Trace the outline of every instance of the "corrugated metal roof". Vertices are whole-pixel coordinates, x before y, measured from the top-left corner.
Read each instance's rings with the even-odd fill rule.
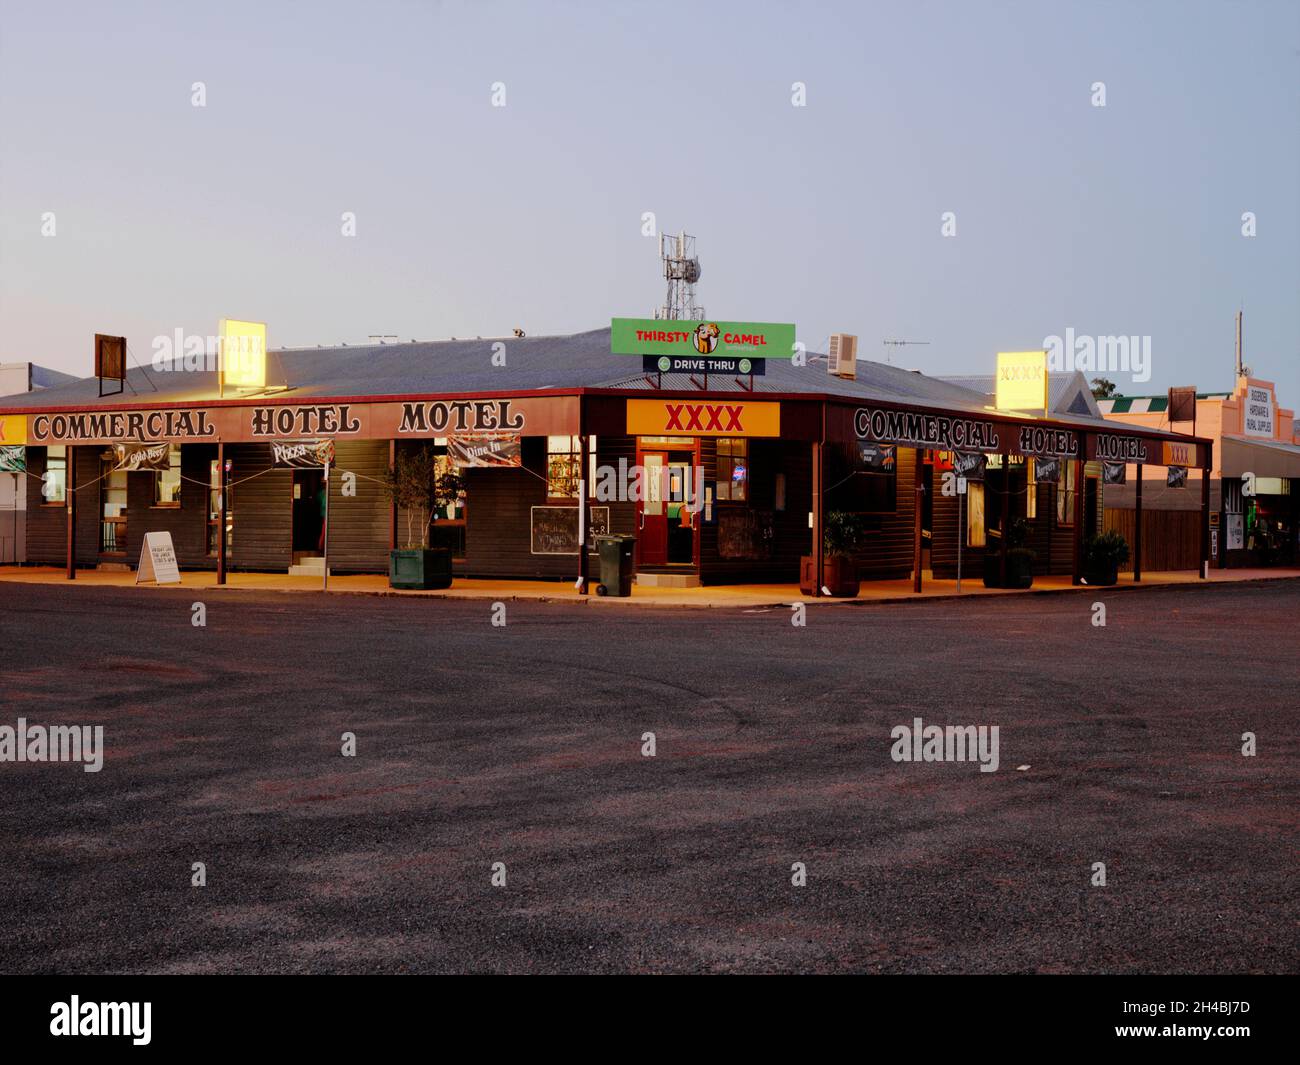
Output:
[[[289,386],[266,397],[273,401],[323,397],[401,395],[446,395],[483,392],[526,392],[541,389],[603,388],[637,390],[656,390],[659,380],[648,381],[638,358],[611,354],[609,328],[564,336],[480,339],[273,350],[267,354],[267,384]],[[828,374],[825,354],[811,353],[806,366],[797,367],[785,360],[767,360],[767,375],[753,377],[755,392],[844,395],[853,399],[916,403],[983,412],[986,397],[955,384],[885,364],[858,361],[856,381],[845,380]],[[110,406],[125,403],[200,403],[218,398],[215,373],[130,369],[124,394],[100,399],[98,381],[91,377],[4,402],[15,407]],[[740,393],[748,389],[731,375],[710,375],[709,391]],[[688,375],[664,375],[664,390],[696,390]],[[504,344],[505,366],[492,365],[497,344]]]

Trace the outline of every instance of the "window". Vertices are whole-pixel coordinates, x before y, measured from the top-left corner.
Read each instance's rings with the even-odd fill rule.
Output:
[[[1057,524],[1063,526],[1073,526],[1076,489],[1076,465],[1074,461],[1064,460],[1063,465],[1063,475],[1057,491]]]
[[[581,449],[579,436],[547,436],[547,493],[549,498],[577,498],[579,480],[581,476]],[[595,478],[595,460],[596,437],[588,437],[589,454],[588,491]]]
[[[825,448],[823,483],[828,485],[828,508],[860,514],[895,513],[897,508],[897,446],[862,443],[857,445]]]
[[[46,504],[62,504],[66,503],[67,449],[65,445],[54,445],[47,448],[46,472],[41,490]]]
[[[125,553],[128,492],[128,471],[113,469],[113,460],[103,460],[101,538],[100,553],[115,554]]]
[[[214,459],[210,461],[206,553],[210,556],[216,557],[218,544],[217,540],[220,517],[220,494],[221,490],[220,469],[218,461]],[[232,555],[233,541],[233,511],[228,498],[227,503],[226,548],[227,556]]]
[[[1241,479],[1222,478],[1223,507],[1224,513],[1235,514],[1241,514],[1243,497]]]
[[[169,448],[167,469],[154,471],[154,498],[153,505],[157,507],[180,507],[181,471],[181,449],[179,445],[173,445]]]
[[[744,438],[717,438],[716,497],[717,501],[746,501],[749,476],[748,441]]]
[[[1036,470],[1034,460],[1030,459],[1027,466],[1026,481],[1026,519],[1031,521],[1037,518],[1037,501],[1038,489],[1036,481]]]
[[[982,547],[986,546],[985,521],[985,487],[983,483],[968,481],[966,488],[966,534],[968,547]]]

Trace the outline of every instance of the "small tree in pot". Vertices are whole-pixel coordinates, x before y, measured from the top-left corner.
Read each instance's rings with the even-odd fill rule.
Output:
[[[833,511],[826,515],[823,532],[824,566],[824,584],[833,597],[856,597],[860,589],[855,554],[864,537],[865,529],[862,518],[858,514],[842,511]],[[811,595],[817,592],[814,558],[806,555],[801,561],[801,590]]]
[[[1129,545],[1122,535],[1112,528],[1098,536],[1090,537],[1084,545],[1084,580],[1089,585],[1109,586],[1117,583],[1119,567],[1127,563],[1130,557]]]
[[[406,512],[407,535],[404,548],[390,551],[390,586],[401,589],[423,589],[446,588],[452,584],[451,552],[448,548],[429,548],[429,528],[441,499],[440,485],[434,478],[435,452],[427,443],[414,450],[399,450],[393,467],[385,472],[385,487],[388,497]]]

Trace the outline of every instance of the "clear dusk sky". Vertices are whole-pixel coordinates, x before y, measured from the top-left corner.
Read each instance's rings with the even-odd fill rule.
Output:
[[[704,273],[696,294],[711,317],[796,322],[800,339],[819,351],[832,330],[858,333],[861,358],[884,358],[883,337],[930,341],[893,358],[931,373],[992,372],[995,351],[1040,347],[1048,334],[1151,336],[1151,381],[1110,374],[1125,394],[1156,394],[1172,383],[1230,389],[1234,312],[1245,305],[1247,362],[1277,384],[1282,405],[1300,406],[1300,5],[1294,1],[857,3],[430,3],[73,3],[0,1],[0,361],[31,360],[81,375],[91,373],[93,332],[125,333],[136,358],[147,361],[156,335],[214,333],[219,317],[266,320],[272,347],[365,342],[369,333],[410,339],[571,332],[607,325],[611,316],[649,315],[664,298],[655,240],[642,235],[642,213],[696,235]],[[355,213],[356,236],[341,235],[343,212]],[[204,82],[207,106],[192,106],[193,83]],[[1242,236],[1243,212],[1254,212],[1256,236]],[[806,106],[792,106],[793,83],[806,85]],[[941,235],[944,212],[955,214],[956,235]],[[491,105],[495,82],[505,84],[505,107]],[[1094,106],[1094,82],[1104,82],[1105,107]],[[42,235],[45,212],[54,213],[55,236]]]

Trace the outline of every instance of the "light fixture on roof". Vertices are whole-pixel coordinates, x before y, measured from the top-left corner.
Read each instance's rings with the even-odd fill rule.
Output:
[[[526,334],[524,330],[518,326],[513,329],[513,335],[517,338],[524,338]]]

